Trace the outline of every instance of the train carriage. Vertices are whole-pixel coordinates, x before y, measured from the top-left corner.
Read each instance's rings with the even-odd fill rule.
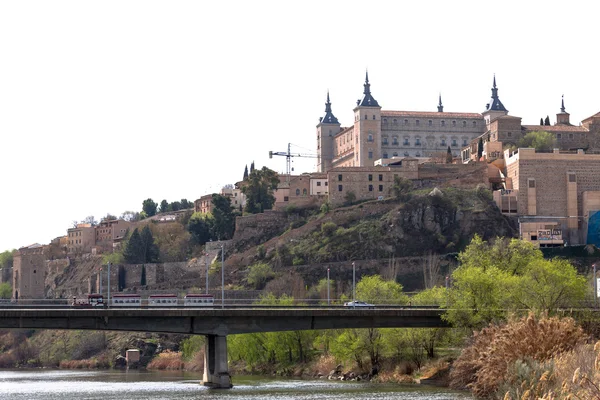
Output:
[[[148,298],[148,307],[161,307],[178,306],[178,296],[174,294],[162,294],[160,295],[150,295]]]
[[[207,294],[186,294],[184,298],[184,307],[214,307],[214,296]]]
[[[116,307],[140,307],[142,303],[141,295],[137,294],[115,294],[111,296],[111,300],[110,305]]]

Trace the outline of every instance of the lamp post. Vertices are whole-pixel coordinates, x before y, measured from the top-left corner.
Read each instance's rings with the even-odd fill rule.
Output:
[[[330,268],[327,268],[327,301],[328,307],[330,304]]]
[[[598,294],[597,290],[598,290],[597,284],[596,271],[596,265],[594,262],[593,267],[593,275],[594,293],[594,308],[596,308],[597,304],[597,300]]]
[[[222,282],[222,308],[224,308],[224,244],[221,245],[222,264],[221,268]]]
[[[206,275],[206,284],[205,293],[208,294],[209,286],[209,275],[208,258],[209,254],[205,252]]]
[[[111,265],[109,261],[107,264],[107,303],[107,307],[111,306],[110,305],[110,269]]]
[[[101,265],[99,272],[99,286],[98,291],[101,296],[103,292],[102,283],[102,267]]]
[[[355,305],[356,298],[356,281],[355,266],[355,262],[352,262],[353,272],[353,305],[355,308],[356,304]]]

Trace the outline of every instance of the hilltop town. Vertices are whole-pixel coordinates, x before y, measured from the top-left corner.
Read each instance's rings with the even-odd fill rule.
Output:
[[[325,112],[316,125],[317,171],[295,175],[290,173],[277,175],[278,183],[272,187],[273,205],[264,210],[249,207],[248,180],[256,170],[252,167],[240,182],[225,187],[216,195],[227,200],[235,218],[233,234],[207,239],[184,259],[173,258],[150,265],[130,265],[125,279],[118,283],[124,267],[114,267],[111,277],[115,289],[136,290],[146,286],[168,290],[167,283],[192,286],[191,281],[202,282],[206,269],[224,251],[229,266],[239,273],[256,260],[257,247],[268,253],[276,251],[284,234],[288,243],[301,238],[309,229],[318,229],[339,210],[361,210],[358,219],[378,214],[391,200],[402,203],[402,186],[445,197],[447,190],[476,191],[496,209],[462,233],[470,237],[453,240],[447,251],[456,251],[476,232],[518,237],[539,247],[558,247],[588,244],[599,246],[600,194],[600,112],[576,124],[572,123],[562,98],[554,122],[542,117],[539,125],[524,125],[519,117],[510,115],[500,98],[495,76],[492,81],[491,96],[482,112],[447,112],[439,95],[436,111],[403,111],[382,109],[371,90],[371,84],[366,74],[362,98],[355,103],[353,125],[343,128],[334,114],[330,94],[326,96]],[[106,256],[121,250],[131,231],[149,224],[167,230],[195,216],[209,216],[215,212],[215,193],[206,193],[191,203],[169,208],[154,204],[152,212],[126,218],[107,217],[99,222],[84,221],[66,229],[66,234],[45,244],[23,246],[14,253],[12,267],[1,268],[0,281],[11,283],[13,299],[36,299],[48,297],[69,297],[99,290],[108,283],[105,270]],[[462,204],[461,215],[451,217],[453,223],[460,220],[466,209]],[[427,254],[425,245],[410,256]],[[299,257],[292,265],[302,265],[308,257]],[[492,221],[494,226],[475,226]],[[376,257],[364,255],[364,262]]]

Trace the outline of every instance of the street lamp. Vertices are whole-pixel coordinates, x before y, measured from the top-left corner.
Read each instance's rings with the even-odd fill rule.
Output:
[[[209,254],[205,252],[206,275],[206,284],[205,293],[208,294],[209,280],[209,275],[208,258]]]
[[[356,298],[356,281],[355,266],[355,262],[352,262],[353,272],[353,304],[355,308],[356,304],[356,302],[355,304]]]
[[[327,301],[328,307],[330,304],[330,268],[327,268]]]
[[[224,308],[224,244],[221,245],[222,263],[221,269],[222,281],[222,308]]]

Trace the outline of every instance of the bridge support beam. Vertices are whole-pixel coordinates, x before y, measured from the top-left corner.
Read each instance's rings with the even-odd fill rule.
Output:
[[[203,385],[211,388],[222,389],[227,389],[232,388],[231,377],[228,371],[227,350],[227,336],[210,335],[206,335],[206,339],[204,361]]]

